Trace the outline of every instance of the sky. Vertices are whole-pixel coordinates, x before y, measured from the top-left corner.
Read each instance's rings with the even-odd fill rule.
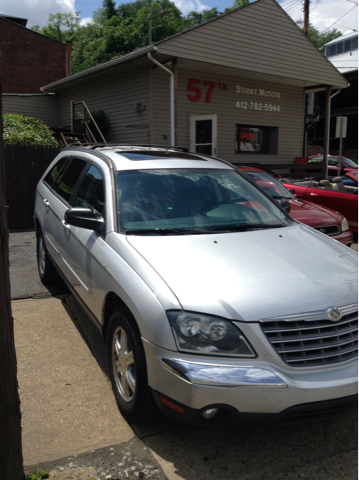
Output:
[[[28,19],[27,28],[37,24],[41,27],[46,26],[48,19],[48,14],[53,13],[80,12],[81,23],[85,24],[92,18],[93,12],[102,6],[102,0],[0,0],[0,14],[4,14]],[[344,34],[358,29],[358,0],[310,0],[310,22],[322,33],[328,29],[337,28]],[[174,0],[174,2],[184,15],[191,11],[199,11],[216,7],[221,13],[225,8],[233,6],[233,0]],[[303,17],[303,0],[278,0],[280,4],[284,9],[295,21]],[[128,3],[130,0],[123,2],[120,0],[116,0],[117,6],[123,3]]]

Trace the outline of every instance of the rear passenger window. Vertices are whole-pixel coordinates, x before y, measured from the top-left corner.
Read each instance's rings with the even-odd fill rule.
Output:
[[[85,176],[82,182],[77,195],[75,202],[75,206],[78,207],[92,208],[96,212],[102,216],[104,215],[105,196],[104,195],[104,181],[102,173],[99,169],[92,165]]]
[[[57,162],[46,176],[44,179],[44,182],[47,183],[50,188],[51,188],[53,184],[54,184],[60,173],[64,168],[65,164],[69,158],[70,157],[63,157]]]
[[[54,189],[56,192],[68,202],[69,202],[71,196],[76,183],[84,169],[87,163],[85,160],[74,158],[66,169],[62,175],[58,176]]]

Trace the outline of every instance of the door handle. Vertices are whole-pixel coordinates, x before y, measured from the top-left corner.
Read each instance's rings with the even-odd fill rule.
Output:
[[[62,220],[61,223],[63,227],[67,230],[70,230],[71,226],[71,225],[65,222],[65,220]]]
[[[50,202],[46,199],[43,199],[43,204],[47,207],[51,206],[50,205]]]
[[[311,196],[318,196],[318,194],[316,193],[310,193]]]

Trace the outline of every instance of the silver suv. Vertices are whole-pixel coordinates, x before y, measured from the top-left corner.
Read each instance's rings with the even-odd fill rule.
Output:
[[[166,414],[182,422],[216,425],[236,420],[293,422],[325,418],[357,407],[357,254],[329,237],[292,219],[285,209],[230,163],[204,155],[189,153],[183,149],[149,146],[96,145],[71,146],[64,149],[46,170],[37,187],[34,219],[37,236],[38,270],[43,283],[53,282],[60,274],[104,336],[107,345],[112,385],[121,412],[129,421],[142,421],[155,413],[158,407]]]

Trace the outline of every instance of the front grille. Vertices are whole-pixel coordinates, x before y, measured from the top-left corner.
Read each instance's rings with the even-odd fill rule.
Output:
[[[261,328],[272,346],[284,362],[293,367],[307,367],[339,363],[357,357],[358,353],[358,312],[354,312],[342,317],[340,321],[335,322],[328,320],[306,321],[301,320],[295,321],[270,321],[261,324]]]
[[[329,236],[334,235],[340,234],[340,229],[338,225],[331,225],[329,226],[323,226],[313,227],[317,230]]]

